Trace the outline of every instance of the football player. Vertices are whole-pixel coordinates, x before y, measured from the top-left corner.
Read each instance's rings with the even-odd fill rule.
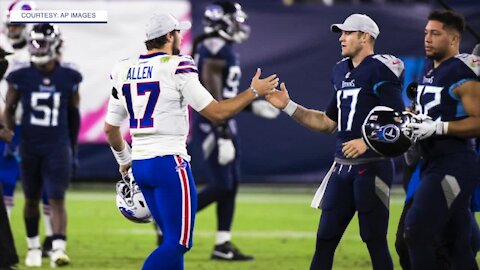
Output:
[[[18,67],[9,74],[6,79],[9,84],[6,101],[5,117],[8,129],[13,129],[15,125],[14,115],[19,101],[23,110],[21,121],[22,133],[20,137],[20,148],[22,184],[25,197],[24,217],[27,231],[28,250],[25,261],[26,266],[41,266],[41,252],[38,233],[39,221],[39,202],[43,189],[47,194],[51,208],[52,240],[51,266],[55,267],[69,264],[70,260],[66,253],[66,211],[64,201],[65,193],[71,177],[72,165],[72,149],[76,144],[80,122],[79,109],[79,95],[78,88],[83,76],[70,64],[58,61],[59,53],[62,42],[58,26],[49,24],[38,24],[33,27],[28,39],[29,51],[31,55],[31,62]]]
[[[384,157],[369,149],[361,137],[361,129],[366,117],[373,108],[379,105],[387,106],[397,111],[403,111],[405,106],[402,99],[400,78],[404,69],[403,62],[394,56],[374,54],[374,45],[379,34],[379,28],[371,18],[363,14],[352,14],[341,24],[332,24],[331,31],[341,33],[339,40],[343,59],[334,66],[332,80],[335,92],[325,112],[302,107],[290,99],[285,84],[281,83],[281,90],[268,94],[267,99],[276,107],[281,109],[302,125],[319,132],[332,133],[337,131],[337,139],[334,163],[321,184],[312,202],[312,207],[322,209],[317,235],[316,246],[310,269],[315,270],[332,268],[335,250],[347,226],[357,211],[361,238],[365,242],[371,257],[373,269],[394,269],[386,239],[389,211],[389,190],[393,179],[394,171],[392,160]]]
[[[187,104],[213,122],[222,122],[238,113],[259,96],[264,96],[279,84],[275,74],[260,80],[260,68],[256,73],[248,90],[228,100],[216,101],[200,82],[196,65],[190,56],[179,55],[182,37],[181,30],[187,30],[191,26],[189,22],[180,22],[169,13],[159,13],[152,16],[147,23],[145,44],[148,51],[146,54],[126,59],[118,63],[114,68],[111,75],[113,87],[105,123],[105,131],[115,157],[120,166],[119,171],[125,175],[131,166],[134,177],[144,196],[155,222],[159,225],[163,233],[163,242],[152,252],[143,265],[143,270],[164,269],[175,270],[184,269],[184,255],[192,246],[193,230],[197,205],[197,195],[189,162],[190,158],[186,149],[186,141],[189,127]],[[120,130],[121,123],[128,117],[132,138],[132,148],[123,140]]]
[[[5,35],[0,35],[0,47],[8,48],[7,50],[14,53],[6,57],[9,63],[9,69],[6,74],[11,70],[15,69],[17,65],[22,65],[22,63],[30,61],[30,54],[28,50],[27,41],[28,36],[31,26],[27,24],[10,23],[10,13],[13,11],[27,11],[36,9],[35,3],[31,1],[16,0],[8,4],[8,8],[3,18],[3,23],[5,27]],[[16,112],[16,124],[15,135],[12,142],[8,144],[0,142],[0,181],[4,189],[4,199],[9,217],[14,206],[14,192],[17,180],[20,175],[20,171],[18,161],[18,147],[20,135],[20,122],[22,110],[19,107]],[[42,255],[46,258],[51,250],[51,243],[52,229],[50,219],[50,207],[45,193],[42,194],[43,213],[43,217],[45,232],[45,238],[42,247]],[[6,92],[8,88],[6,81],[0,81],[0,118],[3,118],[4,104]]]
[[[3,195],[3,188],[0,184],[0,238],[2,239],[2,243],[0,246],[0,253],[3,256],[0,256],[0,269],[11,270],[16,269],[15,265],[19,262],[19,259],[15,247],[14,240],[9,222],[9,220],[4,202],[1,198]],[[5,73],[8,67],[8,61],[4,58],[11,53],[5,52],[0,46],[0,80],[2,80]],[[13,132],[10,131],[4,128],[4,127],[0,122],[0,141],[7,142],[7,143],[11,141],[13,137]]]
[[[422,167],[419,185],[414,195],[411,207],[406,215],[404,227],[406,240],[410,257],[411,269],[438,269],[434,246],[444,243],[449,258],[454,269],[478,269],[471,246],[471,228],[470,197],[480,178],[478,170],[478,162],[471,137],[478,137],[480,133],[480,83],[478,79],[480,72],[480,57],[469,54],[460,54],[459,49],[461,38],[465,25],[463,16],[451,11],[434,11],[429,16],[425,31],[425,51],[427,59],[417,88],[416,105],[418,123],[408,124],[408,131],[418,143],[421,154],[425,162]]]
[[[213,122],[199,114],[194,114],[193,142],[202,145],[203,156],[210,171],[211,178],[204,189],[198,193],[198,211],[202,210],[216,202],[217,231],[215,245],[211,257],[213,259],[232,261],[239,261],[252,260],[253,256],[243,254],[231,241],[231,228],[234,215],[235,203],[240,177],[240,145],[237,124],[233,118],[219,125]],[[227,1],[218,1],[206,7],[204,15],[204,33],[197,38],[194,43],[195,51],[194,57],[198,66],[200,81],[217,100],[229,99],[238,95],[241,75],[241,71],[238,54],[234,51],[234,44],[243,42],[249,37],[250,29],[246,22],[247,16],[240,4]],[[261,117],[268,118],[276,118],[280,111],[264,100],[256,100],[244,109]]]

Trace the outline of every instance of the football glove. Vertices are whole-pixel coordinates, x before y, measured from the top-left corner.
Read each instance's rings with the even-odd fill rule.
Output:
[[[252,101],[251,107],[252,105],[252,112],[256,115],[265,118],[269,119],[273,119],[277,117],[280,113],[280,110],[276,108],[267,101],[263,100],[258,100],[253,102]]]
[[[232,139],[220,138],[217,140],[218,148],[218,160],[219,164],[223,166],[226,165],[234,160],[236,151]]]
[[[406,124],[406,128],[411,134],[413,141],[416,141],[425,139],[435,135],[446,135],[448,128],[448,122],[439,122],[433,121],[431,117],[426,115],[420,114],[418,115],[414,115],[413,117],[415,121],[413,121],[410,123]]]

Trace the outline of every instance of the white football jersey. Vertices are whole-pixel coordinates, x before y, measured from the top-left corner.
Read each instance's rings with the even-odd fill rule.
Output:
[[[197,111],[203,110],[213,99],[210,93],[203,87],[199,81],[197,68],[191,56],[170,55],[163,53],[154,53],[124,60],[118,63],[114,68],[111,75],[113,86],[117,91],[112,93],[106,118],[106,122],[114,126],[120,126],[125,118],[129,117],[130,131],[132,138],[132,159],[136,160],[168,155],[181,155],[184,159],[191,160],[186,150],[186,138],[189,132],[188,105]]]
[[[13,54],[9,55],[5,57],[9,64],[3,80],[0,80],[0,115],[4,115],[3,114],[5,107],[5,101],[6,95],[8,88],[8,83],[4,80],[11,71],[16,69],[25,65],[25,64],[30,62],[30,55],[28,51],[28,47],[27,45],[23,47],[18,49],[14,49],[9,42],[7,36],[0,34],[0,45],[4,50]],[[21,106],[18,106],[16,111],[15,118],[17,124],[20,124],[21,116],[22,111]]]

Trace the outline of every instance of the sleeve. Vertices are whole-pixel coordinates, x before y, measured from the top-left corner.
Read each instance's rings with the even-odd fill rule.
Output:
[[[77,85],[82,82],[83,78],[81,74],[78,70],[73,70],[73,79],[74,83],[78,84]]]
[[[73,86],[72,91],[74,92],[78,91],[79,85],[83,78],[80,72],[76,70],[72,70],[72,74]]]
[[[113,86],[111,94],[109,99],[106,117],[104,121],[113,126],[121,126],[124,120],[128,117],[128,113],[126,109],[123,105],[122,101],[121,101],[116,88],[115,85],[117,75],[116,75],[118,68],[117,64],[113,69],[110,75],[111,82]]]
[[[328,117],[333,121],[337,122],[338,120],[338,112],[336,96],[335,94],[331,99],[329,104],[325,112]]]
[[[9,72],[6,78],[5,79],[7,82],[12,84],[15,85],[15,88],[19,88],[17,87],[18,83],[18,72]]]
[[[123,105],[120,99],[116,98],[112,94],[109,99],[105,122],[113,126],[121,126],[124,120],[128,117],[128,113],[126,109]]]
[[[176,68],[174,74],[176,82],[178,88],[181,92],[188,104],[192,106],[196,111],[200,111],[204,109],[213,99],[212,95],[208,91],[199,81],[198,71],[196,66],[192,58],[188,56],[181,56],[179,63]]]
[[[201,84],[197,76],[197,79],[192,79],[186,82],[183,89],[181,91],[187,102],[190,105],[198,112],[202,110],[209,104],[214,100],[213,96],[209,93],[207,89]]]
[[[404,66],[403,62],[399,59],[390,55],[382,55],[377,58],[379,61],[375,67],[375,71],[373,73],[373,92],[379,99],[381,105],[389,107],[397,111],[405,111],[406,106],[403,100],[401,78],[403,78]]]
[[[403,100],[401,84],[396,82],[384,82],[379,84],[376,88],[375,92],[379,98],[381,105],[389,107],[397,111],[405,111],[406,105]]]

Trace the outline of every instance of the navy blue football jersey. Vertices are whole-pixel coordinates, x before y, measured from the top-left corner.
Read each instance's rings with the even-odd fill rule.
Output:
[[[222,96],[223,99],[233,98],[238,94],[239,90],[241,75],[240,63],[238,54],[233,49],[233,45],[221,38],[217,37],[212,37],[206,39],[198,45],[197,52],[195,56],[195,60],[197,64],[200,79],[202,83],[203,65],[207,59],[214,59],[223,60],[225,63],[225,67],[222,76],[222,87],[223,85]],[[197,124],[212,125],[210,120],[197,113],[195,115],[195,121]],[[228,124],[229,124],[231,135],[235,136],[237,134],[236,123],[232,118]]]
[[[426,114],[436,121],[442,121],[447,122],[460,120],[468,116],[465,111],[460,99],[453,91],[459,85],[467,81],[474,80],[479,80],[480,70],[480,57],[469,54],[460,54],[445,61],[436,68],[434,68],[432,60],[427,59],[417,88],[416,109],[420,114]],[[422,148],[428,153],[437,154],[442,154],[461,151],[471,151],[472,147],[472,140],[447,136],[437,136],[421,141]]]
[[[68,114],[68,109],[70,98],[73,92],[78,91],[78,86],[82,79],[81,74],[70,65],[58,62],[54,69],[51,73],[43,73],[30,63],[11,72],[6,79],[9,83],[13,84],[16,90],[20,92],[21,98],[20,100],[23,111],[21,123],[21,129],[22,135],[21,142],[31,144],[40,145],[69,143]]]
[[[223,75],[223,88],[222,95],[224,99],[235,97],[238,93],[239,89],[241,74],[239,59],[238,55],[234,52],[232,44],[219,37],[212,37],[204,40],[199,46],[197,50],[197,54],[195,57],[200,76],[200,81],[202,78],[202,71],[205,59],[217,59],[224,60],[226,65]]]
[[[329,105],[326,111],[327,116],[337,123],[337,137],[335,157],[343,159],[345,158],[342,152],[342,144],[351,140],[361,138],[361,128],[368,113],[376,106],[382,105],[390,107],[398,111],[403,111],[405,107],[402,96],[401,83],[401,78],[403,74],[404,66],[403,62],[399,59],[390,55],[369,55],[354,69],[350,58],[345,58],[336,64],[333,69],[332,78],[332,83],[336,92]],[[358,158],[365,158],[378,157],[379,155],[370,149]]]

